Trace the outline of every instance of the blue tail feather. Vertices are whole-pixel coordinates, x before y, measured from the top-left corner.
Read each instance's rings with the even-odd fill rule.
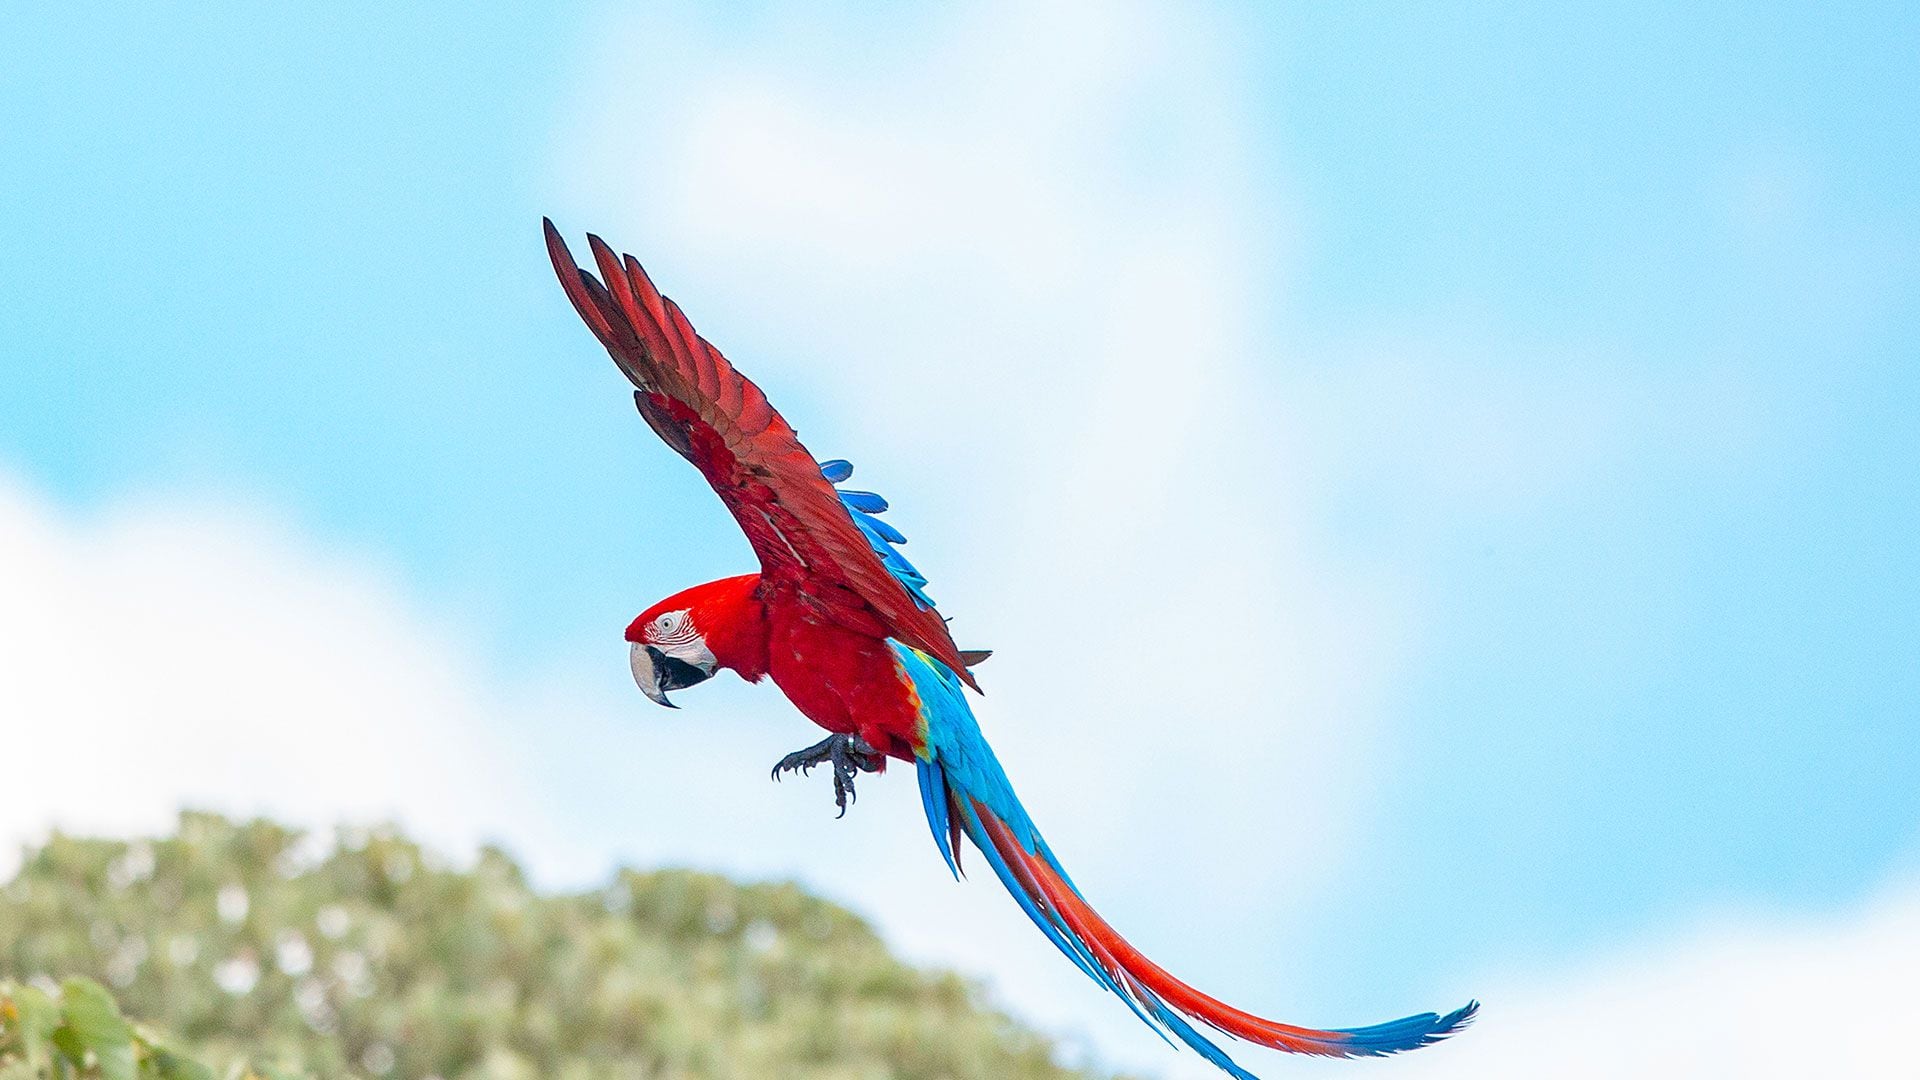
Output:
[[[952,849],[952,827],[956,822],[1033,924],[1090,979],[1122,1000],[1149,1028],[1171,1043],[1176,1039],[1237,1080],[1257,1080],[1189,1021],[1189,1016],[1227,1034],[1271,1047],[1330,1056],[1381,1056],[1426,1046],[1456,1032],[1472,1020],[1479,1006],[1475,1002],[1444,1016],[1428,1012],[1366,1027],[1325,1030],[1291,1027],[1253,1018],[1200,994],[1142,959],[1093,912],[1025,812],[969,708],[957,677],[943,665],[915,649],[894,642],[897,663],[919,698],[924,735],[917,750],[919,786],[929,825],[944,861],[958,875],[958,852]],[[1049,888],[1070,911],[1062,913],[1043,892]],[[1109,938],[1083,939],[1076,928]],[[1078,904],[1059,891],[1062,886],[1082,903]],[[1186,1003],[1174,1007],[1162,994]],[[1011,862],[1024,863],[1018,873]]]
[[[1477,1000],[1442,1016],[1431,1012],[1410,1016],[1393,1021],[1359,1028],[1332,1029],[1335,1034],[1346,1036],[1341,1045],[1350,1053],[1366,1056],[1381,1056],[1419,1048],[1441,1040],[1461,1030],[1473,1020],[1480,1008]]]
[[[1143,989],[1140,993],[1147,1002],[1161,1025],[1172,1031],[1181,1041],[1212,1064],[1226,1072],[1237,1080],[1260,1080],[1240,1066],[1216,1044],[1198,1032],[1177,1012]]]
[[[946,797],[946,780],[938,762],[922,759],[917,764],[919,785],[924,811],[937,846],[952,874],[958,880],[961,875],[956,855],[950,844],[951,830]]]

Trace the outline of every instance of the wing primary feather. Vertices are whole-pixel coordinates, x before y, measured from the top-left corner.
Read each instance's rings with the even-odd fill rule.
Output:
[[[577,278],[589,301],[593,306],[602,324],[608,326],[611,339],[607,347],[616,360],[629,370],[630,377],[645,379],[646,371],[635,372],[631,367],[634,362],[642,359],[640,342],[633,329],[623,318],[616,322],[612,316],[617,310],[617,303],[602,283],[589,272],[580,269]]]
[[[549,219],[543,219],[548,252],[564,291],[578,314],[604,346],[610,349],[616,345],[613,330],[603,314],[592,302],[582,280],[591,277],[578,267],[565,243]]]
[[[662,299],[667,315],[667,327],[669,339],[676,347],[676,356],[687,369],[692,381],[702,394],[711,396],[718,390],[718,378],[714,359],[707,345],[699,336],[676,302],[663,295]]]
[[[664,325],[667,319],[663,301],[663,296],[642,267],[632,256],[628,255],[625,260],[629,271],[629,277],[641,302],[651,314],[654,322]]]
[[[589,234],[589,243],[606,288],[612,295],[627,324],[632,328],[636,337],[644,344],[646,320],[631,286],[630,280],[612,249],[597,237]]]

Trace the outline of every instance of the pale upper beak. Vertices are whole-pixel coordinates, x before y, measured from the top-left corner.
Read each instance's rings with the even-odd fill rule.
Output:
[[[656,648],[634,641],[630,646],[630,664],[635,682],[645,695],[657,703],[670,708],[677,708],[667,697],[661,684],[666,673],[663,654]]]
[[[670,708],[679,708],[666,697],[666,691],[693,686],[711,677],[713,671],[665,654],[654,646],[633,641],[630,645],[630,660],[632,672],[637,685],[652,701]]]

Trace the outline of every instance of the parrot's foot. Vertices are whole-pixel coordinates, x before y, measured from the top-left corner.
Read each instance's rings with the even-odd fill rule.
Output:
[[[811,768],[823,764],[832,764],[835,800],[839,812],[838,817],[843,817],[850,802],[855,801],[854,779],[859,772],[879,772],[884,763],[881,753],[857,735],[835,734],[812,746],[786,755],[772,769],[772,778],[777,781],[787,772],[810,773]]]

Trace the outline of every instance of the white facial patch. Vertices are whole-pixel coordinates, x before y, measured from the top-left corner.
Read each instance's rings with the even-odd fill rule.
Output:
[[[699,639],[688,610],[664,612],[648,624],[646,636],[649,642],[661,648],[663,652],[671,652],[669,646],[689,644]]]
[[[645,639],[663,653],[710,673],[718,666],[716,659],[707,647],[703,636],[695,626],[687,609],[662,613],[647,624]]]

